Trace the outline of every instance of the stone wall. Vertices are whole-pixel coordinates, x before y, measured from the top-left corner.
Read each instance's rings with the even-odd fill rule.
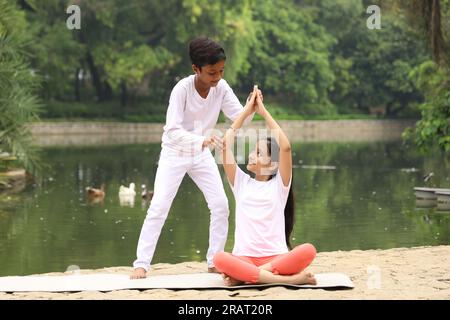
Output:
[[[133,123],[99,122],[40,122],[29,125],[37,145],[42,146],[53,146],[112,144],[149,143],[160,143],[164,124],[160,123]],[[355,142],[388,141],[400,140],[402,133],[406,127],[415,125],[415,120],[326,120],[320,121],[280,120],[279,123],[289,137],[292,142]],[[244,130],[253,129],[257,130],[265,128],[265,123],[261,121],[254,121]],[[228,127],[230,123],[220,123],[215,128],[223,132]]]

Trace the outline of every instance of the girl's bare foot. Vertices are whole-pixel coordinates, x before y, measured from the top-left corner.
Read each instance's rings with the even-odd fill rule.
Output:
[[[208,273],[220,273],[216,267],[208,267]]]
[[[223,279],[226,286],[235,286],[243,284],[244,282],[233,278],[225,274],[222,274]]]
[[[302,272],[292,275],[292,284],[299,284],[297,285],[306,284],[315,285],[318,283],[317,282],[313,274],[314,273],[308,272],[302,271]]]
[[[132,275],[131,274],[130,279],[139,279],[146,278],[146,270],[143,268],[136,268],[135,270],[134,268]]]

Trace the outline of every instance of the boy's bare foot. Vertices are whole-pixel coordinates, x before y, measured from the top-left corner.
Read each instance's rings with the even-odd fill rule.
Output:
[[[220,273],[216,267],[208,267],[208,273]]]
[[[316,285],[317,283],[313,273],[309,272],[302,271],[302,272],[292,275],[292,284],[299,284],[297,285],[305,284]]]
[[[146,278],[146,270],[143,268],[136,268],[135,270],[134,268],[132,275],[131,274],[130,279],[139,279]]]
[[[244,282],[233,278],[225,274],[222,274],[223,279],[226,286],[235,286],[243,284]]]

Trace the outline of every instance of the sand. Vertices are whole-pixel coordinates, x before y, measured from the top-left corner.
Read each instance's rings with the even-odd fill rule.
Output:
[[[232,291],[226,290],[182,290],[178,291],[170,290],[120,290],[109,292],[95,292],[57,293],[35,292],[0,293],[0,300],[17,299],[133,299],[155,299],[159,300],[174,299],[184,300],[231,299],[235,300],[244,299],[256,300],[261,299],[299,300],[312,299],[379,299],[383,300],[424,299],[450,299],[450,246],[434,246],[429,247],[399,248],[380,250],[320,252],[314,261],[308,269],[314,273],[327,272],[343,272],[350,276],[356,288],[350,290],[340,290],[330,291],[319,289],[303,289],[295,290],[282,287],[272,287],[264,290],[250,289]],[[206,272],[206,262],[186,262],[177,264],[155,264],[151,273],[155,275]],[[130,274],[132,267],[111,267],[94,270],[81,270],[81,274],[96,273],[117,273]],[[48,275],[61,275],[64,273],[49,273]]]

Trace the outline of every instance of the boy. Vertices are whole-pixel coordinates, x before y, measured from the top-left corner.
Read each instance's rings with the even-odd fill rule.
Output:
[[[209,247],[206,258],[209,272],[217,272],[213,264],[213,258],[216,253],[224,250],[228,229],[228,217],[229,213],[228,202],[217,165],[208,147],[213,146],[221,148],[222,140],[216,136],[210,137],[204,136],[205,132],[213,129],[217,122],[220,111],[233,121],[242,113],[243,107],[226,81],[222,79],[226,57],[223,48],[215,42],[207,38],[197,38],[189,43],[189,53],[194,73],[178,82],[171,92],[162,139],[162,147],[154,184],[154,194],[141,231],[137,249],[137,258],[133,264],[134,269],[131,279],[145,278],[150,265],[161,230],[183,177],[187,173],[200,189],[204,195],[210,210]],[[246,122],[251,121],[251,115]]]

